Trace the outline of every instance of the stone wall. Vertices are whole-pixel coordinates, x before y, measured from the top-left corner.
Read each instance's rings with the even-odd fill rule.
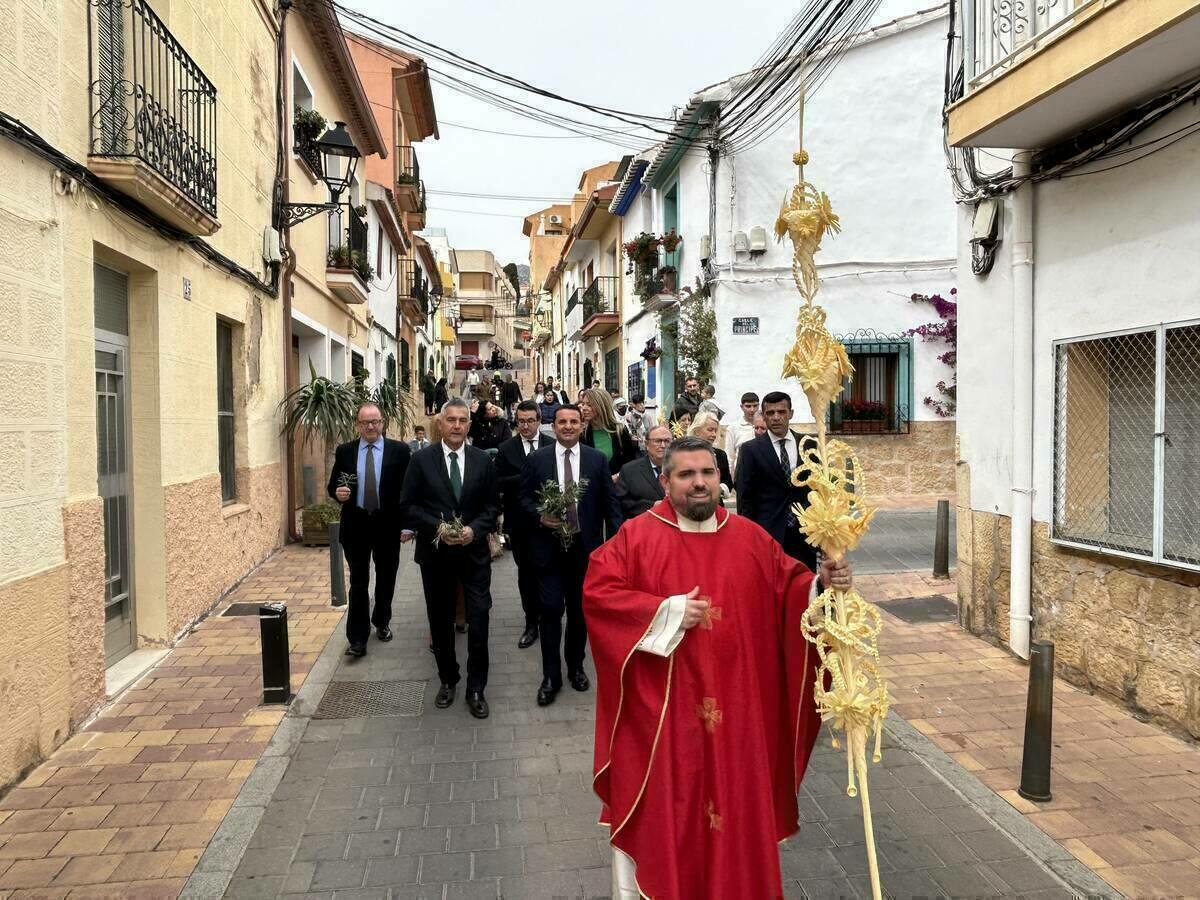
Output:
[[[864,468],[868,493],[875,496],[953,494],[955,490],[955,425],[953,421],[938,422],[911,422],[910,433],[905,435],[846,435],[843,439],[854,448]]]
[[[85,722],[104,700],[106,695],[104,633],[105,566],[103,501],[98,497],[66,504],[63,509],[64,533],[69,575],[67,621],[70,637],[68,653],[71,682],[71,723],[73,729]]]
[[[1033,637],[1055,641],[1056,672],[1068,682],[1106,694],[1167,727],[1200,736],[1200,574],[1054,545],[1048,538],[1048,524],[1034,521],[1032,543],[1032,575]],[[1009,636],[1009,579],[1011,518],[969,508],[969,475],[965,464],[959,464],[958,585],[960,623],[968,630],[1006,643]]]
[[[166,534],[166,595],[168,635],[174,636],[210,609],[220,597],[280,545],[282,498],[279,465],[274,464],[253,468],[238,469],[238,504],[222,507],[219,474],[184,483],[164,487]]]

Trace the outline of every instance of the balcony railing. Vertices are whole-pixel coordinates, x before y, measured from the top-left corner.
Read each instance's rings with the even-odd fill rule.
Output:
[[[329,215],[329,249],[326,267],[334,269],[353,269],[362,281],[369,282],[375,273],[370,265],[368,257],[368,229],[364,220],[352,206],[344,206]]]
[[[960,0],[964,14],[965,54],[969,88],[978,87],[1000,75],[1016,62],[1071,27],[1102,0],[1000,0]]]
[[[316,144],[317,136],[313,136],[312,129],[306,123],[296,120],[293,124],[294,152],[305,164],[315,178],[319,179],[323,177],[323,156]]]
[[[409,145],[398,145],[397,150],[397,186],[403,186],[407,185],[414,186],[419,185],[421,181],[419,162],[414,146]]]
[[[580,301],[580,293],[577,287],[570,295],[566,308],[566,313],[569,314]]]
[[[90,89],[90,156],[140,160],[210,215],[217,216],[216,138],[216,88],[144,0],[89,0],[93,62]]]
[[[585,322],[593,316],[597,315],[617,312],[617,299],[620,279],[616,276],[602,276],[594,279],[582,295],[583,313]]]

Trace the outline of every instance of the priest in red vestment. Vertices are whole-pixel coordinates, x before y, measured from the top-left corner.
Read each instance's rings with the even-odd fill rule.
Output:
[[[680,438],[666,451],[661,478],[666,497],[650,510],[625,523],[614,538],[592,554],[584,591],[584,607],[598,679],[594,788],[603,803],[601,822],[609,827],[614,860],[614,897],[683,900],[783,897],[777,844],[798,830],[797,792],[820,726],[812,695],[818,655],[801,633],[800,618],[818,587],[813,573],[792,558],[758,525],[719,507],[719,473],[710,444],[697,438]],[[820,568],[820,583],[846,591],[852,586],[849,565],[827,561]]]

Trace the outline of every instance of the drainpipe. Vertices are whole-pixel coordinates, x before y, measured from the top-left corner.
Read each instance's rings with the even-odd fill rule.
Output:
[[[1011,522],[1010,587],[1010,647],[1017,656],[1027,660],[1030,656],[1031,608],[1031,529],[1032,525],[1033,400],[1034,254],[1033,183],[1025,180],[1013,193],[1011,270],[1013,319],[1012,396],[1013,431],[1013,472]],[[1032,151],[1022,150],[1013,154],[1013,177],[1027,177],[1031,171]]]
[[[278,45],[277,84],[282,112],[278,124],[279,138],[277,172],[279,183],[280,206],[275,220],[281,231],[282,252],[285,262],[280,275],[279,294],[282,308],[283,380],[285,393],[295,387],[298,374],[292,371],[292,279],[297,267],[297,261],[290,242],[290,230],[282,213],[284,206],[289,202],[290,156],[287,128],[287,62],[288,58],[286,32],[287,15],[292,5],[291,0],[281,0]],[[293,463],[294,453],[294,439],[287,435],[281,435],[281,444],[285,489],[284,528],[291,541],[298,543],[301,539],[295,516],[297,487]]]

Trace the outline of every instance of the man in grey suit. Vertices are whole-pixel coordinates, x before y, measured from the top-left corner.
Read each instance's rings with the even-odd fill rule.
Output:
[[[628,520],[650,509],[656,502],[664,497],[664,491],[659,479],[665,450],[672,440],[672,432],[668,426],[660,425],[651,428],[646,437],[646,447],[647,455],[627,463],[621,468],[616,483],[616,494],[621,507],[623,518]]]

